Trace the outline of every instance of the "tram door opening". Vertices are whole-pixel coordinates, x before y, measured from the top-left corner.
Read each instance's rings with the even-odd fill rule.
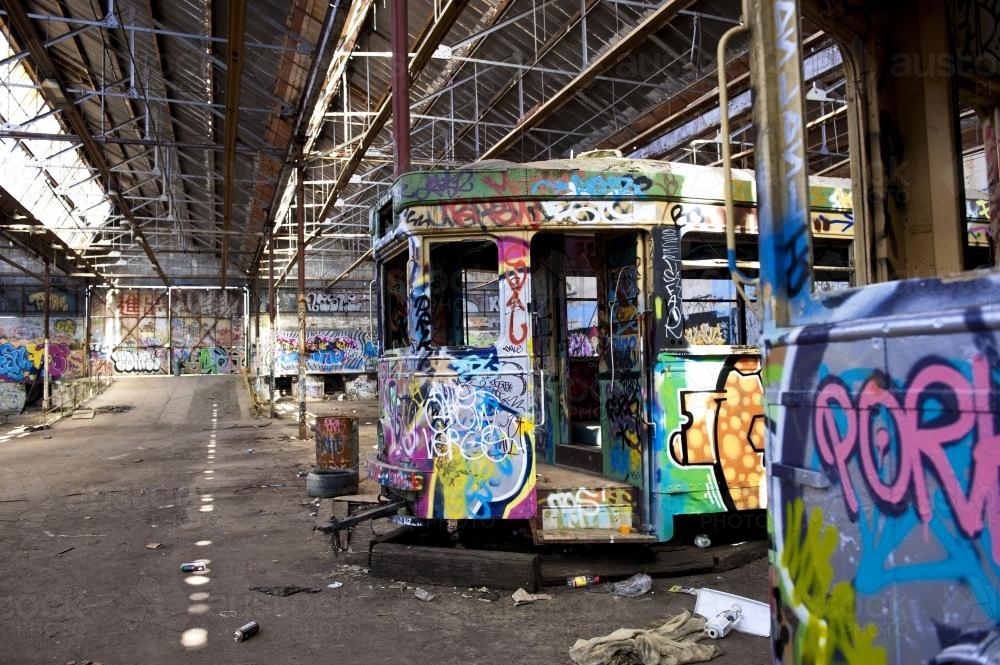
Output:
[[[638,281],[638,233],[620,232],[567,233],[541,232],[533,237],[531,246],[533,321],[533,364],[542,389],[536,391],[540,411],[536,419],[538,455],[541,460],[638,483],[638,460],[642,383],[638,333],[639,294]]]

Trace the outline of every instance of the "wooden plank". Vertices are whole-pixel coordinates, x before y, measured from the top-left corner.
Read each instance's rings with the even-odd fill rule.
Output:
[[[369,570],[372,575],[415,583],[468,587],[484,586],[493,589],[511,589],[523,588],[530,592],[538,591],[540,575],[539,558],[537,554],[408,545],[381,542],[373,544],[369,556]]]
[[[589,489],[612,488],[636,488],[632,485],[596,474],[560,466],[539,463],[537,467],[537,490],[565,490],[585,488]]]
[[[715,547],[710,549],[716,563],[714,570],[720,572],[732,570],[743,566],[757,559],[764,558],[768,555],[768,540],[757,540]]]
[[[635,531],[625,534],[621,533],[618,529],[588,528],[564,528],[562,529],[546,529],[538,530],[535,536],[535,544],[570,543],[621,543],[625,542],[642,543],[655,543],[655,537]]]

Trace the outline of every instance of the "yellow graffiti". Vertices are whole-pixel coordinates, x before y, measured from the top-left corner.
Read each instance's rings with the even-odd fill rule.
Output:
[[[759,373],[759,364],[756,358],[739,358],[726,375],[722,391],[681,392],[681,411],[689,418],[680,435],[674,438],[671,443],[675,459],[684,460],[689,464],[717,464],[721,470],[736,510],[764,508],[763,455],[766,429],[762,401],[763,393]],[[746,491],[757,487],[757,492]]]
[[[737,509],[750,509],[762,507],[759,496],[741,492],[736,488],[761,487],[763,478],[763,455],[766,430],[762,402],[762,387],[759,375],[759,365],[756,359],[743,358],[737,361],[727,376],[723,391],[724,399],[718,402],[716,421],[717,453],[724,476]]]
[[[689,344],[698,345],[721,345],[728,344],[721,330],[721,326],[717,324],[713,325],[707,323],[703,323],[696,327],[686,328],[684,332],[685,339]]]
[[[781,557],[775,579],[781,591],[781,613],[777,618],[794,639],[783,647],[795,653],[784,654],[786,661],[821,664],[839,662],[882,665],[888,662],[885,650],[874,643],[879,629],[873,623],[863,627],[858,624],[855,612],[856,602],[854,589],[848,581],[834,582],[834,572],[831,560],[837,548],[839,537],[835,528],[826,524],[823,511],[817,507],[810,512],[804,534],[805,508],[802,499],[797,499],[786,507],[786,524]]]
[[[428,517],[441,517],[452,519],[467,517],[469,495],[475,495],[487,487],[496,469],[496,464],[486,458],[470,460],[459,457],[435,457],[431,484],[428,494],[433,497],[440,497],[440,501],[435,500],[428,502]]]
[[[42,367],[44,358],[44,344],[38,344],[34,342],[28,342],[26,346],[27,353],[31,362],[34,367],[38,368]]]

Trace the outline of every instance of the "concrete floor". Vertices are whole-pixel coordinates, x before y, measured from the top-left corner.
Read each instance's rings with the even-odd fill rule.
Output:
[[[599,637],[621,627],[645,627],[695,606],[693,596],[665,591],[673,584],[716,589],[767,602],[767,567],[763,558],[722,574],[656,578],[652,593],[633,599],[554,586],[542,589],[554,598],[515,608],[508,590],[494,603],[481,602],[473,589],[422,585],[437,596],[427,603],[416,598],[413,584],[371,577],[365,568],[366,526],[352,533],[352,552],[335,552],[326,536],[314,531],[317,508],[305,494],[305,479],[297,474],[315,464],[315,441],[298,439],[293,404],[276,420],[253,420],[243,379],[239,375],[124,378],[89,403],[93,418],[65,418],[48,429],[27,432],[9,423],[0,435],[0,664],[83,663],[154,665],[184,662],[217,664],[352,663],[356,664],[521,665],[571,663],[567,650],[579,638]],[[717,642],[723,653],[711,662],[750,665],[771,662],[768,639],[734,633]],[[359,416],[363,452],[374,438],[370,411],[348,402],[310,404],[313,414]],[[250,589],[259,585],[316,587],[320,592],[275,597]],[[232,632],[250,619],[258,622],[262,631],[246,642],[234,643]],[[180,573],[181,562],[207,560],[207,570],[197,574]]]

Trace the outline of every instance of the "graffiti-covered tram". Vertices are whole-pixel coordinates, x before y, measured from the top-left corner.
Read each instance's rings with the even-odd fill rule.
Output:
[[[407,499],[413,518],[428,520],[529,520],[536,542],[666,541],[675,537],[675,519],[683,515],[722,514],[763,509],[767,502],[763,479],[764,428],[756,314],[735,292],[727,271],[722,177],[716,168],[603,156],[525,164],[493,163],[455,170],[403,174],[373,220],[379,319],[378,387],[380,403],[378,451],[364,461],[367,471],[391,497]],[[814,213],[828,256],[845,257],[853,224],[841,180],[815,182]],[[733,186],[740,257],[751,271],[756,257],[744,249],[757,231],[752,175],[737,172]],[[832,280],[847,280],[846,258],[821,267]]]

